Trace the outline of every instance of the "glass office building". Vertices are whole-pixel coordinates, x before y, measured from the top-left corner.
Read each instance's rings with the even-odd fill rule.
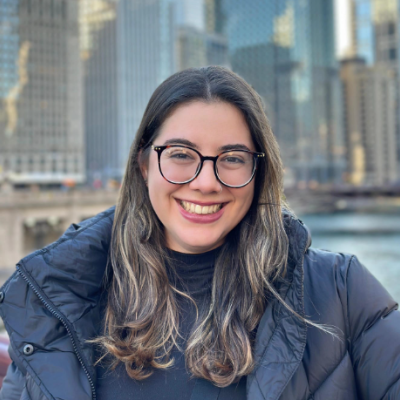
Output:
[[[348,56],[351,57],[360,57],[364,59],[368,65],[374,64],[375,57],[374,50],[375,44],[374,29],[372,19],[372,4],[371,0],[348,0],[350,5],[351,21],[351,43]]]
[[[301,1],[281,0],[266,1],[260,0],[250,0],[245,2],[238,0],[222,1],[220,14],[224,20],[224,32],[227,38],[232,69],[246,79],[261,95],[265,103],[266,111],[279,142],[286,170],[286,183],[299,182],[305,185],[340,181],[345,168],[343,133],[340,104],[340,86],[338,66],[335,57],[333,0],[305,0]]]
[[[82,121],[82,99],[81,66],[79,51],[78,0],[0,0],[0,177],[16,184],[59,184],[68,179],[78,183],[85,180],[84,155],[84,142]]]
[[[106,182],[109,178],[120,180],[123,175],[130,147],[138,128],[147,103],[156,87],[164,80],[178,70],[210,64],[228,65],[226,39],[207,27],[208,16],[212,10],[201,0],[81,0],[81,52],[84,63],[85,101],[85,126],[87,145],[87,172],[89,183],[96,179]]]
[[[81,0],[81,52],[84,63],[85,110],[85,126],[87,145],[86,151],[88,179],[89,183],[98,178],[105,182],[109,179],[120,180],[123,174],[130,146],[134,138],[147,102],[156,86],[175,71],[174,42],[172,27],[174,23],[173,4],[168,0],[147,1],[143,0]]]

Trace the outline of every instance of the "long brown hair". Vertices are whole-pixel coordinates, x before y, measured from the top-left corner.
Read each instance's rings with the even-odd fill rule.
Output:
[[[113,366],[123,362],[130,377],[140,380],[149,376],[155,368],[165,369],[174,363],[169,355],[178,335],[178,313],[176,301],[177,290],[169,281],[165,265],[166,255],[163,227],[152,208],[147,189],[139,166],[148,159],[149,145],[154,141],[164,120],[180,105],[192,101],[214,102],[221,101],[232,104],[242,112],[248,124],[256,150],[266,153],[265,162],[261,162],[257,170],[253,203],[242,221],[229,233],[216,262],[209,307],[199,315],[184,349],[187,367],[194,376],[210,380],[218,386],[223,387],[250,373],[254,366],[252,348],[253,340],[252,335],[265,309],[267,292],[277,296],[272,284],[275,278],[284,272],[287,260],[288,242],[281,215],[282,197],[282,166],[277,143],[272,133],[259,96],[242,78],[225,68],[212,66],[196,69],[190,69],[174,74],[157,88],[149,101],[135,139],[131,147],[125,174],[116,207],[109,257],[108,303],[106,311],[104,335],[96,340],[102,347],[106,356],[110,356]]]

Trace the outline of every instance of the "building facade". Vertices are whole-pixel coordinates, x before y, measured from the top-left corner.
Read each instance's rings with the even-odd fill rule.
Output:
[[[372,18],[374,33],[374,40],[371,42],[374,48],[375,64],[383,66],[394,71],[398,74],[399,70],[399,45],[400,3],[398,0],[388,0],[382,1],[376,0],[372,0]]]
[[[399,0],[347,0],[350,13],[350,43],[345,55],[347,58],[360,57],[366,60],[368,65],[378,65],[385,66],[396,71],[397,74],[399,70],[399,54],[400,4]]]
[[[211,64],[228,65],[226,39],[216,32],[207,31],[207,9],[204,0],[81,0],[81,52],[84,63],[85,103],[85,127],[87,143],[87,172],[89,183],[95,180],[122,179],[131,144],[134,138],[146,106],[155,88],[164,80],[175,72],[190,67],[197,67]]]
[[[174,22],[174,4],[167,0],[82,0],[80,5],[81,23],[81,52],[84,64],[85,108],[85,129],[87,144],[87,172],[89,184],[95,180],[122,179],[131,144],[134,138],[146,105],[154,89],[166,78],[175,71],[174,33],[172,29]]]
[[[400,0],[348,0],[350,6],[352,26],[351,45],[348,52],[348,56],[349,60],[359,57],[363,58],[369,66],[375,67],[374,72],[368,71],[374,82],[377,78],[377,74],[382,74],[381,79],[384,81],[390,79],[396,97],[395,104],[395,134],[396,138],[393,145],[397,152],[396,159],[400,161],[400,65],[399,49],[400,43]],[[375,134],[379,139],[386,135],[385,131],[381,131],[382,127],[379,126]],[[393,182],[393,174],[388,172],[389,176],[385,177],[384,181],[389,182]],[[400,176],[400,162],[397,161],[397,176]],[[360,99],[353,98],[360,103]]]
[[[84,182],[85,178],[82,102],[81,64],[79,52],[78,0],[43,0],[39,2],[31,0],[1,0],[0,5],[1,34],[0,40],[0,179],[7,179],[16,184],[59,184],[67,180],[72,180],[77,183]]]
[[[179,71],[188,68],[209,65],[219,65],[229,68],[230,64],[229,62],[227,41],[225,37],[217,33],[211,33],[186,25],[177,27],[176,57],[177,61],[177,70]]]
[[[367,185],[380,186],[389,184],[397,180],[396,124],[396,79],[386,68],[378,66],[369,66],[363,58],[354,58],[342,61],[341,74],[343,85],[343,102],[345,110],[345,125],[348,168],[348,182],[354,185]]]
[[[298,181],[305,185],[340,181],[345,168],[343,133],[341,118],[339,69],[335,57],[334,22],[333,1],[313,0],[294,2],[287,0],[273,1],[251,0],[245,3],[239,0],[232,0],[223,2],[222,17],[225,21],[224,31],[227,37],[230,58],[232,69],[246,79],[262,96],[271,125],[280,145],[286,172],[287,185]]]
[[[348,47],[345,52],[344,57],[349,59],[357,57],[362,57],[368,65],[373,65],[375,58],[374,44],[375,42],[374,28],[372,20],[373,6],[371,0],[347,0],[348,9],[350,16],[349,42]]]

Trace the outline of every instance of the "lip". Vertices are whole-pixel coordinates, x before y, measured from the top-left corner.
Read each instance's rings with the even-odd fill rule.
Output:
[[[183,217],[187,220],[193,223],[197,223],[202,224],[212,223],[220,219],[224,213],[225,207],[222,207],[218,212],[211,214],[194,214],[190,213],[183,208],[180,203],[181,200],[176,199],[177,204],[180,212]],[[210,205],[220,204],[222,203],[210,202],[207,203],[203,202],[197,202],[191,201],[192,203],[200,205],[205,205],[203,206]],[[187,201],[186,199],[181,201]]]

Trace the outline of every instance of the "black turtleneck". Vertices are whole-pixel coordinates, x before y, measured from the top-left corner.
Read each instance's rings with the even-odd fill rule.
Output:
[[[114,371],[107,370],[107,365],[101,365],[96,366],[97,378],[96,392],[98,400],[124,400],[128,399],[143,400],[190,400],[193,389],[197,379],[192,377],[187,370],[185,364],[184,354],[175,347],[171,355],[175,361],[173,366],[166,370],[160,370],[156,369],[150,377],[142,381],[136,381],[128,377],[124,365],[120,364]],[[219,253],[220,248],[201,254],[186,254],[168,250],[169,258],[166,263],[169,279],[177,289],[190,294],[199,309],[207,307],[211,296],[211,283],[214,271],[215,261]],[[179,346],[184,347],[196,318],[196,308],[192,302],[183,296],[177,295],[177,301],[180,312],[179,330],[182,337],[178,339]],[[241,381],[221,390],[218,400],[245,400],[246,379],[242,377]]]

